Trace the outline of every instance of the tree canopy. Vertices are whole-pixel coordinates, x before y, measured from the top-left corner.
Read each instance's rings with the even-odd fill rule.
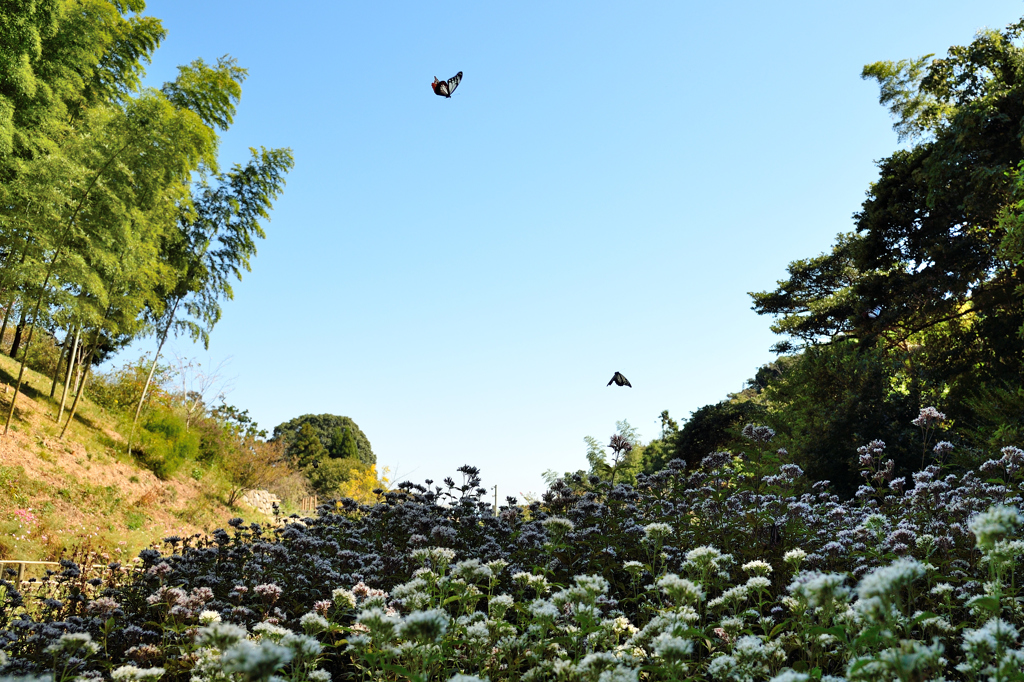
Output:
[[[179,68],[176,78],[159,89],[140,87],[144,68],[166,34],[159,20],[145,15],[144,0],[15,0],[0,9],[0,217],[0,306],[4,307],[3,330],[13,318],[18,320],[11,354],[27,359],[37,328],[51,336],[85,339],[88,352],[76,353],[74,361],[91,363],[146,333],[157,332],[161,347],[169,332],[182,330],[204,343],[221,313],[219,301],[232,298],[231,280],[249,268],[274,200],[279,196],[292,161],[290,149],[252,149],[252,160],[220,172],[219,136],[233,121],[246,71],[227,55],[210,66],[200,58]],[[6,422],[10,424],[17,401],[12,401]]]
[[[308,456],[308,452],[317,450],[309,442],[309,434],[315,435],[319,442],[323,452],[333,459],[352,457],[354,451],[358,460],[369,465],[376,464],[376,457],[366,436],[351,418],[332,414],[307,414],[295,418],[276,426],[273,431],[272,439],[284,441],[287,453],[294,458]]]

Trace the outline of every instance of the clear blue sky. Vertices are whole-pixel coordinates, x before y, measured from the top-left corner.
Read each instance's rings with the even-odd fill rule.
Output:
[[[367,434],[382,464],[413,480],[444,478],[465,462],[482,468],[485,486],[498,485],[500,497],[544,489],[540,473],[586,467],[584,435],[606,441],[624,417],[648,440],[659,434],[658,414],[667,408],[677,420],[741,387],[760,365],[772,360],[770,321],[751,312],[748,292],[773,288],[789,262],[827,249],[858,207],[881,159],[898,145],[887,111],[877,104],[877,86],[858,77],[865,62],[918,56],[968,42],[979,28],[1001,28],[1024,14],[1020,0],[809,2],[648,2],[386,3],[151,0],[146,12],[162,19],[169,34],[148,72],[152,85],[172,78],[178,64],[230,54],[250,71],[235,125],[222,141],[222,162],[245,161],[248,146],[291,146],[297,161],[256,259],[213,333],[209,354],[181,339],[176,352],[213,364],[227,357],[234,387],[227,401],[249,410],[264,429],[306,412],[350,415]],[[429,83],[462,70],[465,78],[450,101],[433,95]],[[605,387],[614,370],[626,374],[634,388]],[[147,341],[116,359],[119,363],[153,347]]]

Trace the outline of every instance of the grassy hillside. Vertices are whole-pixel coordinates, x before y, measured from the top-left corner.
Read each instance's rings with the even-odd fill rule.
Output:
[[[111,560],[136,556],[139,550],[169,535],[184,536],[225,526],[228,519],[237,516],[262,523],[270,519],[241,504],[238,508],[227,507],[229,484],[217,468],[187,467],[163,482],[127,454],[124,435],[130,426],[123,418],[84,399],[63,441],[58,438],[59,428],[55,420],[59,405],[60,384],[54,400],[49,397],[51,379],[28,369],[10,432],[0,439],[0,559],[53,559],[75,548],[94,549],[108,554]],[[5,417],[12,398],[19,364],[0,353],[0,406]]]

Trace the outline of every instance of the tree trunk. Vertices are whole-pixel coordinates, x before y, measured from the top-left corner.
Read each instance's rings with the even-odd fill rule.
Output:
[[[95,348],[98,343],[99,332],[97,330],[96,338],[96,342],[93,347],[92,351],[89,356],[88,362],[85,366],[82,378],[80,390],[76,394],[70,410],[68,419],[61,431],[59,437],[62,441],[66,431],[70,424],[74,419],[76,413],[79,400],[84,392],[92,362],[92,358]]]
[[[128,454],[131,455],[132,451],[131,449],[137,425],[148,389],[151,383],[157,364],[158,359],[163,346],[166,341],[173,322],[177,306],[181,299],[179,298],[174,304],[171,309],[168,320],[162,335],[149,372],[134,418],[128,441]]]
[[[72,331],[76,331],[74,338],[77,344],[77,335],[78,327],[73,326],[66,335],[65,341],[62,345],[61,354],[55,367],[53,373],[53,377],[50,394],[50,398],[54,398],[55,390],[60,372],[60,368],[70,348],[69,344],[72,339]],[[67,357],[68,361],[70,361],[70,357]]]
[[[72,384],[72,391],[77,395],[80,388],[80,384],[82,379],[82,375],[83,371],[81,362],[76,362],[75,378]]]
[[[17,353],[21,344],[21,340],[26,321],[27,310],[22,308],[20,320],[16,327],[9,356],[16,359]]]
[[[8,323],[11,309],[14,303],[14,296],[12,296],[5,307],[5,311],[2,326],[0,326],[0,352],[3,352],[3,344]]]
[[[78,356],[78,347],[80,336],[81,326],[77,326],[73,343],[68,358],[68,365],[57,418],[57,423],[60,423],[64,411],[72,375],[72,371],[76,363]]]

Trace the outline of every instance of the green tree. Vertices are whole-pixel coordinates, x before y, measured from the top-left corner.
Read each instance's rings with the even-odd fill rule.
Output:
[[[108,107],[91,109],[82,133],[60,151],[32,161],[31,168],[21,177],[19,201],[14,203],[13,222],[22,221],[34,233],[38,256],[37,279],[26,282],[33,294],[33,309],[25,347],[26,357],[35,328],[39,325],[44,302],[68,303],[66,295],[70,286],[85,294],[76,301],[94,299],[103,305],[108,294],[102,280],[91,265],[108,257],[96,253],[113,243],[117,253],[140,215],[162,214],[161,207],[184,197],[193,168],[212,159],[216,139],[204,133],[191,112],[175,109],[156,93],[146,93],[125,103],[123,110]],[[13,416],[17,391],[7,418],[6,431]],[[17,384],[20,391],[25,365],[23,360]]]
[[[911,422],[917,415],[921,399],[919,384],[905,381],[905,367],[878,348],[862,349],[853,341],[810,347],[792,361],[784,376],[772,382],[765,390],[765,409],[755,421],[764,421],[778,433],[772,447],[784,447],[788,452],[787,459],[800,465],[811,480],[830,480],[837,493],[850,497],[862,482],[858,474],[857,448],[877,439],[886,442],[886,456],[895,459],[898,475],[906,475],[915,470],[920,461],[920,436]]]
[[[310,482],[316,492],[322,496],[337,495],[346,483],[365,476],[372,470],[373,466],[352,458],[330,458],[323,460],[316,468],[306,469]]]
[[[244,167],[237,164],[226,174],[217,176],[218,186],[213,187],[203,182],[191,201],[194,213],[183,216],[181,235],[166,251],[176,276],[167,286],[161,288],[161,305],[151,307],[151,318],[158,335],[158,345],[154,358],[158,358],[171,332],[187,332],[194,341],[202,340],[207,347],[210,332],[221,316],[220,298],[233,299],[231,279],[241,279],[241,270],[251,271],[250,260],[256,253],[255,239],[266,237],[259,221],[269,219],[269,209],[283,187],[285,174],[294,165],[290,150],[281,149],[253,151],[251,161]],[[145,395],[145,388],[133,421],[132,434],[140,415]],[[233,62],[223,62],[224,70],[234,69]]]
[[[331,458],[346,459],[344,458],[359,459],[359,454],[355,437],[352,431],[349,427],[339,427],[333,432],[329,452]]]
[[[693,412],[682,428],[669,439],[668,445],[671,451],[671,459],[685,460],[689,469],[698,467],[702,459],[712,453],[722,451],[738,452],[743,447],[740,431],[746,424],[762,421],[764,414],[764,408],[755,402],[727,399],[715,404],[706,405]]]
[[[312,466],[327,458],[327,452],[312,426],[307,423],[300,427],[288,449],[289,458],[300,468],[304,468]]]
[[[913,144],[879,161],[879,174],[855,219],[856,233],[841,235],[830,253],[789,265],[790,277],[771,292],[752,293],[756,312],[774,316],[773,330],[787,337],[775,347],[780,353],[815,349],[772,400],[791,399],[803,405],[801,396],[814,395],[825,402],[816,408],[808,404],[795,412],[810,414],[816,409],[836,415],[834,437],[848,455],[854,437],[883,438],[888,426],[874,423],[870,411],[854,404],[858,395],[876,410],[891,409],[893,421],[924,405],[936,405],[968,433],[986,421],[969,397],[984,394],[987,389],[1024,386],[1024,309],[1020,304],[1022,280],[1021,213],[1020,171],[1024,150],[1019,132],[1024,116],[1024,21],[1000,31],[984,30],[969,45],[951,47],[945,57],[875,63],[865,67],[862,76],[879,82],[881,102],[894,114],[896,132]],[[840,377],[834,370],[843,365],[865,373],[865,383]],[[772,405],[773,414],[783,420],[787,404]],[[862,422],[839,427],[839,422],[862,418]],[[814,348],[826,345],[837,346],[833,351]]]
[[[331,450],[335,432],[339,429],[343,431],[348,428],[355,442],[357,453],[357,459],[366,464],[376,464],[376,457],[372,450],[369,440],[355,422],[350,417],[330,414],[306,414],[282,423],[275,427],[273,431],[273,440],[280,440],[285,443],[286,451],[292,456],[292,448],[296,437],[303,426],[308,424],[319,439],[322,446],[327,451]]]

